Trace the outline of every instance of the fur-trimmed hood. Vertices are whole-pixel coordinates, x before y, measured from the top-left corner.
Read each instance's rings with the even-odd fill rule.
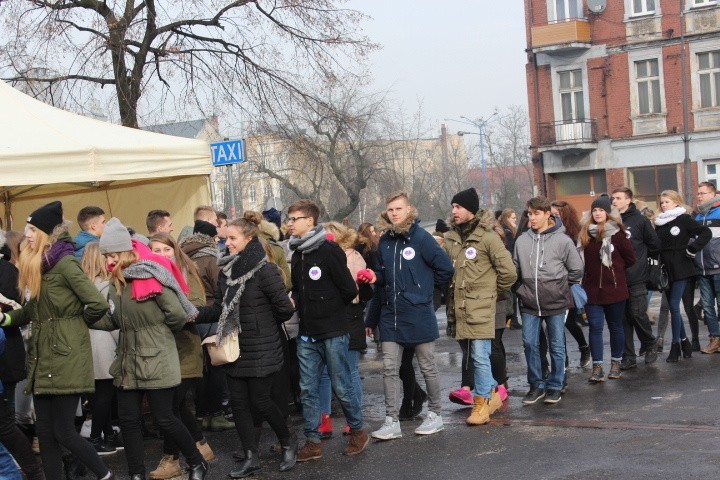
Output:
[[[280,238],[280,231],[276,225],[272,223],[265,220],[262,220],[259,226],[261,236],[267,241],[271,241],[278,242]]]
[[[398,225],[393,225],[386,212],[382,212],[379,216],[377,223],[376,228],[384,232],[389,232],[397,234],[407,234],[415,223],[419,216],[418,212],[414,206],[411,206],[411,209],[407,219]]]
[[[487,231],[494,231],[495,221],[492,212],[481,207],[475,215],[472,221],[474,220],[477,221],[477,225]],[[461,227],[451,218],[448,223],[451,229],[457,231]]]
[[[205,249],[206,253],[213,249],[213,255],[217,257],[219,256],[219,249],[214,239],[206,234],[196,233],[191,235],[184,237],[179,246],[188,256],[192,257],[200,252],[200,251]],[[209,252],[208,254],[202,256],[210,256]]]

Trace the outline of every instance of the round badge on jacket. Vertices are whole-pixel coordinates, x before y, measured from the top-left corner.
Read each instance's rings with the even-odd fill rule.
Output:
[[[412,260],[415,256],[415,250],[411,247],[406,247],[402,252],[403,257],[407,260]]]
[[[311,267],[309,271],[309,278],[315,281],[320,279],[322,275],[322,271],[321,271],[320,267],[315,266]]]
[[[679,227],[677,226],[673,226],[670,231],[671,235],[675,236],[679,235],[680,231]]]
[[[474,247],[470,247],[466,249],[465,254],[466,259],[470,260],[474,260],[477,255],[477,251]]]

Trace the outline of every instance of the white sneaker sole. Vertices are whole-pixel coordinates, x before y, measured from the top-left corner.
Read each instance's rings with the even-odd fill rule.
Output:
[[[426,431],[418,430],[420,429],[415,430],[415,434],[420,435],[429,435],[437,433],[444,430],[444,426],[431,430]]]
[[[377,434],[373,432],[373,433],[370,434],[371,437],[380,440],[389,440],[402,438],[402,433],[398,434],[383,435]]]

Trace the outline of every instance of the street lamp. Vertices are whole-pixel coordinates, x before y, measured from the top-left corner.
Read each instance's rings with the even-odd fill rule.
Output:
[[[470,135],[479,135],[481,168],[482,184],[482,205],[486,208],[490,207],[487,200],[488,182],[486,168],[486,163],[484,149],[485,129],[486,125],[491,119],[500,113],[496,111],[486,119],[472,120],[464,116],[459,117],[464,120],[450,119],[444,119],[447,121],[452,121],[474,126],[474,127],[478,128],[478,132],[457,131],[457,136]]]

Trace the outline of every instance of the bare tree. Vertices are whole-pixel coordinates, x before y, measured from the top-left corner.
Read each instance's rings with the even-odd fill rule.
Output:
[[[341,0],[189,0],[182,2],[163,0],[9,0],[4,3],[0,37],[7,40],[0,48],[0,75],[12,82],[30,82],[47,85],[50,90],[60,85],[80,103],[87,96],[85,86],[114,86],[120,119],[123,125],[137,128],[139,111],[159,111],[174,103],[178,108],[217,109],[224,105],[242,109],[253,103],[258,111],[289,94],[307,95],[300,85],[306,75],[329,77],[360,60],[375,46],[357,31],[364,16],[359,12],[337,7]]]

